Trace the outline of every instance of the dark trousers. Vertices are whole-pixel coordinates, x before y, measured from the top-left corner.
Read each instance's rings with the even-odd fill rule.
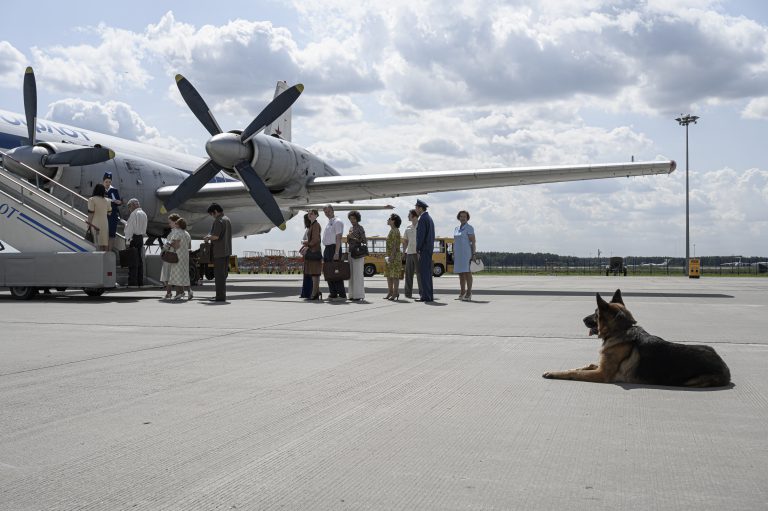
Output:
[[[405,277],[405,283],[404,292],[407,297],[412,297],[414,275],[416,275],[418,285],[418,258],[416,254],[406,254]]]
[[[343,280],[339,280],[341,281],[328,282],[329,292],[331,297],[337,296],[342,297],[346,297],[346,294]],[[326,245],[324,249],[323,258],[324,262],[332,262],[336,251],[336,244]]]
[[[433,272],[432,253],[424,254],[422,253],[419,258],[418,270],[417,274],[420,298],[425,301],[430,301],[434,300],[433,289]]]
[[[143,268],[143,236],[139,235],[133,235],[129,243],[129,247],[127,248],[134,250],[136,254],[133,260],[129,266],[129,275],[128,284],[131,286],[142,286],[144,281]]]
[[[313,284],[312,280],[312,276],[308,274],[303,274],[303,281],[301,293],[300,298],[311,298],[312,294]]]
[[[216,301],[226,301],[226,283],[228,272],[228,268],[229,256],[225,257],[217,257],[213,258],[214,268],[215,290],[216,290],[215,297]]]

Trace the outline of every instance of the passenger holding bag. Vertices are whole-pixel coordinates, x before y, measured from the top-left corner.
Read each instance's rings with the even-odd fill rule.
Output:
[[[350,220],[351,226],[347,236],[347,244],[349,251],[349,264],[350,268],[349,283],[349,299],[355,301],[360,301],[365,298],[364,281],[364,275],[365,257],[368,253],[367,240],[364,229],[360,223],[361,217],[359,211],[353,210],[348,213],[348,219]]]
[[[317,220],[318,216],[318,211],[313,209],[308,212],[308,219],[310,223],[307,229],[307,238],[303,243],[303,248],[306,248],[304,255],[304,274],[310,276],[312,281],[312,294],[306,300],[318,300],[322,299],[320,288],[319,277],[322,271],[322,257],[320,249],[321,245],[321,229]]]

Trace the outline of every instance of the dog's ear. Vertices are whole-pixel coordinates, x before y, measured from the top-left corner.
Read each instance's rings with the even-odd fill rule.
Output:
[[[614,294],[612,298],[611,303],[618,303],[624,305],[620,289],[617,289]]]
[[[596,293],[596,298],[598,309],[599,310],[605,310],[609,308],[609,304],[603,299],[602,298],[599,293]]]

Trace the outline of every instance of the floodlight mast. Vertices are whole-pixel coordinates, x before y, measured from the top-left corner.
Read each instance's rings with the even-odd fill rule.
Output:
[[[689,214],[689,146],[688,127],[691,123],[696,124],[700,117],[698,116],[688,114],[684,116],[681,113],[681,116],[675,119],[681,126],[685,126],[686,167],[685,181],[686,185],[685,195],[686,197],[686,255],[684,269],[686,275],[689,275],[690,243]]]

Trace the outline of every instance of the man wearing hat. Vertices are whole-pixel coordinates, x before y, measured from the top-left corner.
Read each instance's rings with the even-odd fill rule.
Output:
[[[117,226],[120,220],[119,207],[122,203],[118,189],[112,186],[112,172],[105,172],[103,176],[103,182],[106,192],[106,197],[111,201],[111,211],[108,216],[109,235],[108,246],[108,250],[112,251],[114,244],[116,237]]]
[[[427,212],[428,205],[419,198],[415,205],[415,209],[419,217],[417,228],[417,252],[419,272],[417,276],[418,280],[420,299],[416,301],[431,302],[434,300],[433,291],[433,269],[432,256],[434,249],[435,230],[433,221]]]

